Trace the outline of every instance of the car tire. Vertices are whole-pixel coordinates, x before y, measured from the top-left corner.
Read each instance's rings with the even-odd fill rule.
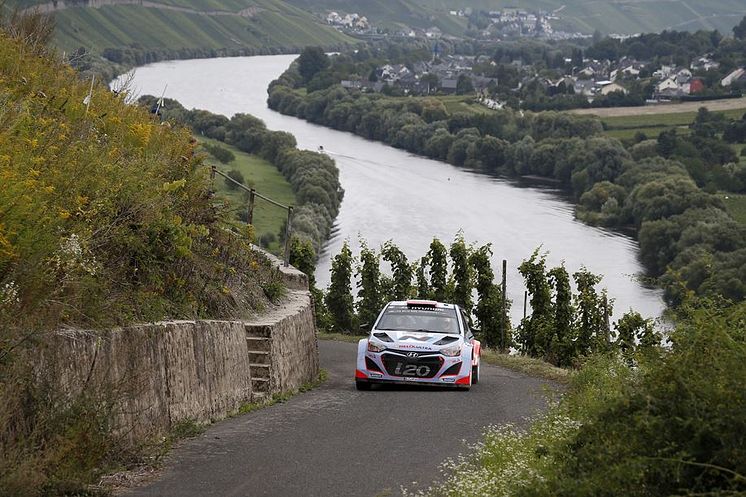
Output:
[[[360,391],[370,391],[372,386],[370,382],[363,380],[357,380],[355,381],[356,387],[356,389]]]
[[[472,366],[472,384],[478,384],[480,379],[480,377],[481,361],[478,361],[476,366]]]

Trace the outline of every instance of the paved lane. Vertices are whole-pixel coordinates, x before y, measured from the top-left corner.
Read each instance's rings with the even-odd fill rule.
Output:
[[[356,392],[353,381],[356,345],[322,340],[319,344],[322,366],[330,372],[330,379],[318,389],[295,397],[288,402],[218,423],[199,437],[183,442],[169,457],[161,477],[147,486],[127,493],[134,496],[190,497],[221,496],[252,497],[257,496],[308,497],[398,495],[400,486],[415,481],[428,484],[439,476],[438,468],[445,458],[464,452],[464,441],[475,442],[486,425],[521,421],[543,407],[547,382],[496,367],[483,365],[481,382],[467,392],[445,389],[399,387],[375,388],[369,392]]]

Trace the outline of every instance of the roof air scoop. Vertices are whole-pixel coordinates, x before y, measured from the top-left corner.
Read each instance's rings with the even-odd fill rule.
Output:
[[[387,342],[394,342],[394,341],[389,335],[385,333],[380,332],[378,333],[374,333],[373,336],[374,336],[382,341]]]
[[[454,336],[446,336],[434,343],[434,345],[445,345],[458,341],[459,338]]]

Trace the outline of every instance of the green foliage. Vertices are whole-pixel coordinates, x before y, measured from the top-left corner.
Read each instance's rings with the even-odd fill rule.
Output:
[[[488,244],[473,250],[469,256],[469,263],[475,273],[475,285],[478,296],[478,301],[475,307],[474,312],[480,332],[479,337],[486,347],[495,348],[502,352],[506,352],[512,344],[512,336],[509,315],[509,308],[510,302],[506,300],[506,306],[503,310],[503,297],[501,288],[494,283],[494,274],[490,263],[492,254],[491,245]]]
[[[594,287],[601,281],[602,277],[589,272],[586,268],[583,267],[573,275],[578,291],[575,304],[578,314],[576,349],[579,356],[587,355],[592,352],[603,351],[607,349],[610,341],[610,331],[608,327],[608,318],[611,314],[611,308],[604,290],[600,296]]]
[[[307,83],[318,73],[326,68],[329,64],[329,60],[323,49],[320,47],[305,47],[298,58],[298,70],[304,82]]]
[[[447,287],[448,272],[447,251],[446,246],[435,237],[430,245],[427,257],[429,267],[430,293],[431,298],[441,302],[447,301],[448,296]]]
[[[472,268],[469,263],[469,259],[472,251],[466,244],[463,233],[458,233],[450,248],[450,257],[453,265],[453,269],[452,273],[455,284],[453,292],[453,303],[457,304],[463,308],[469,317],[471,314],[473,303],[472,304],[473,279]]]
[[[623,358],[605,355],[594,356],[572,377],[569,389],[555,406],[524,429],[511,426],[489,429],[470,457],[462,458],[449,466],[447,480],[426,493],[432,496],[527,496],[545,497],[617,495],[648,497],[679,495],[734,496],[746,492],[746,463],[743,433],[746,428],[746,391],[741,387],[746,377],[746,302],[733,305],[703,301],[691,301],[683,305],[671,334],[673,347],[665,351],[656,347],[635,355],[636,368],[631,368]],[[628,329],[646,326],[630,313],[625,325]]]
[[[614,326],[617,335],[615,344],[624,358],[631,364],[633,364],[633,359],[638,349],[644,350],[656,347],[661,344],[661,338],[654,328],[654,325],[651,319],[645,319],[637,312],[631,310],[624,314]]]
[[[315,287],[315,277],[316,255],[312,243],[307,239],[294,236],[291,241],[289,259],[290,264],[307,275],[309,283],[309,288]]]
[[[382,307],[383,303],[381,288],[380,261],[380,257],[372,250],[368,248],[366,242],[361,242],[361,249],[359,263],[357,268],[356,276],[358,280],[358,294],[359,300],[357,303],[358,321],[369,330],[373,325]]]
[[[297,149],[295,138],[287,132],[268,130],[262,120],[247,114],[236,114],[231,118],[201,110],[188,111],[176,101],[167,100],[164,118],[188,125],[198,134],[230,144],[245,153],[256,154],[275,165],[293,189],[297,201],[292,222],[293,232],[312,241],[314,250],[318,252],[326,239],[339,209],[344,194],[339,182],[338,171],[333,160],[324,154]],[[139,100],[144,107],[151,107],[156,97],[146,96]],[[280,239],[284,241],[285,229],[280,229]]]
[[[351,251],[347,242],[345,242],[340,253],[333,258],[331,270],[331,283],[328,291],[325,297],[325,303],[331,318],[331,330],[336,332],[349,333],[353,331],[355,318],[351,285],[353,259]]]
[[[428,259],[426,255],[421,258],[419,262],[415,268],[415,273],[417,284],[417,296],[420,298],[428,298],[431,292],[430,288],[430,284],[426,274],[426,269],[428,265]]]
[[[382,247],[381,254],[383,259],[391,264],[393,277],[391,294],[386,297],[390,300],[405,300],[410,297],[412,290],[413,267],[409,264],[406,256],[392,241],[388,241]]]
[[[576,333],[575,324],[575,315],[576,311],[572,301],[572,292],[569,275],[564,265],[551,269],[547,274],[554,293],[554,327],[553,342],[550,347],[550,354],[548,354],[548,362],[563,367],[571,366],[575,357],[576,350],[575,345]]]
[[[235,154],[226,148],[214,144],[208,143],[204,143],[203,146],[210,154],[222,163],[225,164],[229,163],[235,160],[236,157]]]
[[[242,173],[238,170],[232,169],[226,175],[231,179],[225,178],[224,180],[227,188],[231,190],[235,190],[239,189],[239,185],[235,184],[238,183],[245,186],[245,179]],[[233,181],[229,180],[232,179]]]
[[[523,320],[519,328],[518,339],[522,352],[531,356],[543,356],[549,354],[554,334],[552,305],[551,300],[551,291],[546,272],[545,262],[546,254],[540,256],[538,247],[529,259],[523,262],[519,267],[519,271],[526,281],[526,286],[530,295],[531,315]]]

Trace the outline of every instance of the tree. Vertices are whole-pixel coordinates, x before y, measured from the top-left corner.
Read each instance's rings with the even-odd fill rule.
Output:
[[[359,300],[357,304],[358,315],[360,322],[368,328],[372,327],[380,311],[382,304],[380,281],[380,262],[379,257],[373,250],[369,249],[365,242],[361,242],[361,246],[360,261],[357,267],[357,271],[358,283],[357,282]]]
[[[225,178],[224,180],[226,185],[228,189],[233,190],[237,190],[239,187],[236,182],[242,185],[246,184],[245,183],[245,179],[242,173],[235,169],[231,169],[226,175],[231,179]]]
[[[413,268],[408,262],[406,255],[391,241],[387,241],[382,248],[382,255],[383,259],[391,264],[393,276],[393,285],[391,298],[394,300],[406,300],[410,295],[412,286]]]
[[[469,262],[475,274],[475,286],[479,297],[474,312],[480,332],[480,338],[486,347],[498,348],[503,353],[507,352],[512,342],[511,326],[509,319],[509,303],[506,299],[506,308],[501,311],[503,297],[500,287],[494,283],[494,273],[491,267],[491,261],[492,251],[489,244],[472,251],[469,257]]]
[[[298,70],[302,78],[304,83],[308,83],[315,75],[329,66],[329,59],[321,47],[314,47],[310,46],[303,49],[298,59]]]
[[[573,275],[578,291],[576,302],[578,313],[578,334],[576,342],[576,348],[577,354],[582,356],[605,348],[608,338],[605,318],[611,314],[605,291],[600,296],[594,287],[601,281],[601,277],[590,272],[584,266]]]
[[[426,73],[422,75],[420,80],[423,85],[426,85],[427,89],[427,94],[434,93],[436,92],[439,84],[439,79],[437,75],[433,73]]]
[[[471,316],[472,306],[472,299],[473,281],[472,269],[469,263],[469,258],[471,250],[466,244],[462,233],[459,233],[450,248],[450,253],[453,269],[453,276],[455,284],[453,295],[453,302],[463,308],[467,316]]]
[[[519,271],[524,278],[529,293],[532,312],[531,316],[522,320],[518,340],[524,353],[533,357],[541,357],[550,353],[550,348],[553,337],[553,316],[551,300],[551,292],[546,273],[546,254],[540,256],[538,247],[529,259],[523,262],[519,267]]]
[[[549,361],[558,366],[566,367],[571,365],[574,357],[575,321],[575,309],[572,302],[572,292],[568,272],[563,265],[551,269],[548,274],[550,282],[554,291],[554,341],[551,345],[549,357]]]
[[[448,268],[446,247],[435,237],[430,245],[427,257],[429,264],[429,270],[431,290],[431,295],[434,300],[443,302],[447,300],[447,276]]]
[[[474,88],[471,79],[468,75],[464,74],[460,74],[457,80],[456,91],[457,95],[462,95],[469,94],[474,92]]]
[[[739,40],[743,40],[746,39],[746,15],[738,25],[734,26],[733,29],[734,37]]]
[[[316,254],[310,240],[303,238],[293,236],[291,241],[289,259],[290,264],[308,276],[309,288],[315,287],[315,268]]]
[[[427,255],[422,257],[416,267],[415,271],[417,282],[417,297],[423,299],[429,297],[430,293],[430,285],[426,275],[426,269],[428,265],[428,259]]]
[[[347,242],[345,242],[339,254],[332,259],[331,276],[331,284],[325,298],[327,308],[331,316],[333,330],[339,332],[348,333],[353,330],[354,319],[353,298],[351,288],[352,269],[353,259],[351,251]]]

